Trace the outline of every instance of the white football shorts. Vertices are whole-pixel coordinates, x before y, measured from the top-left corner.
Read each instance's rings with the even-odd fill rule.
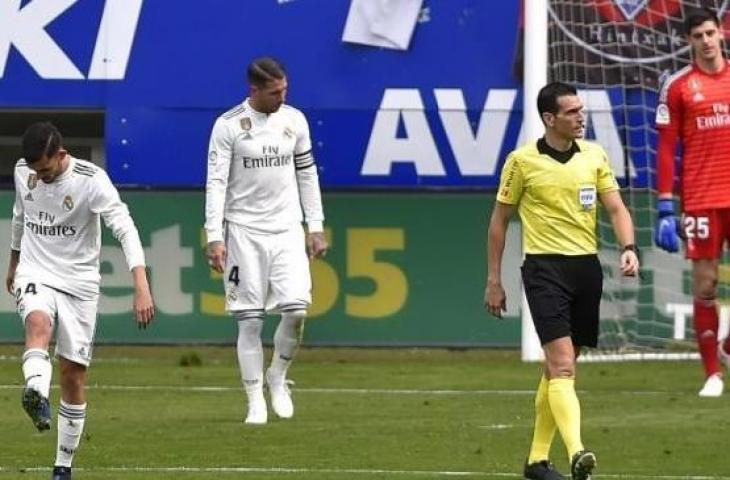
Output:
[[[230,312],[243,311],[279,312],[307,309],[311,302],[311,279],[303,229],[299,224],[284,232],[275,234],[265,233],[255,233],[235,223],[226,222],[226,242],[227,254],[224,281],[226,310]]]
[[[43,285],[38,277],[15,277],[14,287],[18,313],[24,325],[28,314],[34,311],[42,311],[48,315],[56,329],[56,338],[55,355],[86,366],[90,364],[97,317],[97,299],[89,300],[84,300]]]

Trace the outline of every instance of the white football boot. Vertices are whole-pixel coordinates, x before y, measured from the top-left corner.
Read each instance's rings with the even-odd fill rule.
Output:
[[[266,374],[266,380],[268,385],[272,407],[277,416],[284,419],[292,418],[294,413],[294,409],[290,390],[288,386],[288,381],[282,376],[273,375],[270,369],[267,369]]]
[[[263,394],[263,390],[257,390],[259,391],[248,393],[248,412],[245,421],[246,424],[262,425],[267,423],[268,416],[267,405]]]
[[[719,397],[723,394],[724,388],[724,384],[721,374],[714,374],[708,377],[703,387],[698,394],[701,397]]]

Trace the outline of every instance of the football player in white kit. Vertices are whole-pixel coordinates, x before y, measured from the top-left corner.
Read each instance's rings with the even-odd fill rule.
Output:
[[[302,112],[284,103],[288,86],[286,73],[281,63],[270,57],[255,59],[246,70],[251,93],[247,99],[218,118],[213,128],[209,145],[206,189],[205,228],[207,235],[207,258],[212,269],[223,274],[226,308],[238,321],[237,353],[242,381],[248,400],[248,411],[245,422],[251,424],[267,423],[267,406],[264,396],[264,362],[261,335],[265,313],[281,313],[281,318],[274,336],[274,350],[270,366],[265,375],[273,410],[279,418],[292,418],[294,410],[285,376],[301,340],[301,332],[307,309],[311,302],[311,282],[308,258],[325,255],[328,245],[323,232],[323,214],[317,169],[313,157],[308,124]],[[307,225],[306,239],[302,225],[303,219]]]
[[[105,172],[90,162],[74,158],[64,149],[60,132],[51,123],[36,123],[29,127],[22,138],[23,158],[16,163],[14,176],[16,197],[12,217],[11,252],[6,284],[8,291],[15,296],[18,311],[25,328],[25,349],[22,359],[22,369],[26,383],[22,396],[22,405],[39,431],[50,429],[51,420],[49,397],[52,369],[48,350],[55,325],[56,335],[55,354],[59,362],[61,391],[57,427],[57,448],[53,480],[71,479],[71,464],[82,434],[86,415],[86,372],[91,360],[100,284],[99,261],[101,242],[100,216],[121,244],[134,281],[134,314],[139,327],[145,328],[154,317],[154,306],[145,270],[144,253],[137,230],[126,206]]]

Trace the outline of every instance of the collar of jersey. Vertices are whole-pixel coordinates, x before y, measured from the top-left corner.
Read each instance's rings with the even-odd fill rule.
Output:
[[[693,70],[698,73],[705,76],[710,77],[717,77],[723,75],[730,66],[730,60],[726,60],[723,65],[723,68],[717,72],[711,73],[701,69],[696,61],[693,61],[692,66]]]
[[[573,141],[571,147],[566,151],[560,151],[553,148],[548,144],[544,137],[541,137],[537,142],[537,149],[540,154],[544,154],[561,163],[567,163],[575,154],[580,152],[580,149],[576,141]]]
[[[56,183],[64,180],[70,176],[76,162],[76,159],[69,154],[67,154],[69,159],[69,162],[65,171],[55,179],[52,183]]]
[[[247,97],[244,102],[243,104],[246,112],[250,112],[254,117],[259,118],[264,118],[268,117],[268,114],[260,112],[254,109],[251,105],[249,101],[249,98]]]

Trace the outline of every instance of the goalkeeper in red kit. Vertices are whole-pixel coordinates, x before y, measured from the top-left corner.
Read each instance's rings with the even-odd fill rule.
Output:
[[[687,13],[685,26],[694,62],[671,76],[662,88],[656,114],[658,132],[657,163],[658,216],[654,233],[655,244],[667,251],[678,252],[681,237],[686,241],[686,257],[692,261],[694,328],[706,376],[705,384],[698,394],[703,397],[716,397],[722,395],[724,388],[720,359],[730,366],[730,339],[718,345],[718,311],[716,302],[718,279],[718,267],[725,241],[730,239],[730,64],[723,56],[721,23],[714,11],[704,9]],[[672,197],[675,172],[675,150],[680,141],[682,148],[680,179],[681,220],[676,216]]]

